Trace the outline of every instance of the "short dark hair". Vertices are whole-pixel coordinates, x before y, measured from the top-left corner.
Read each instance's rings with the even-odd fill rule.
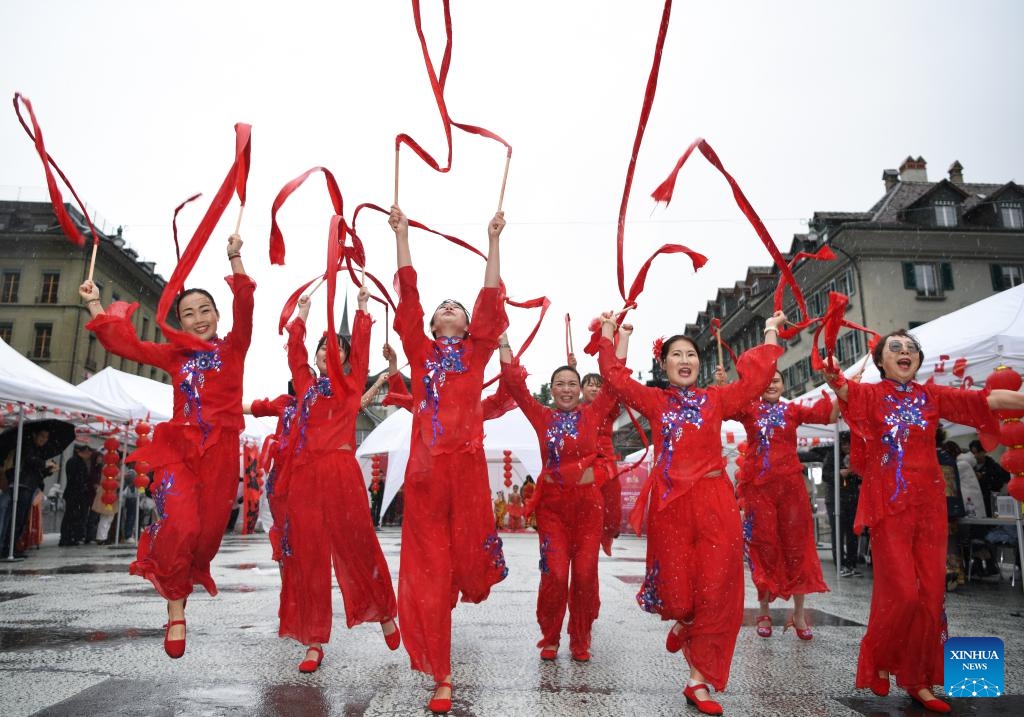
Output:
[[[969,442],[969,450],[973,453],[978,451],[985,452],[985,450],[980,440],[976,439]]]
[[[693,339],[685,335],[679,334],[668,337],[663,341],[660,352],[660,360],[664,362],[672,345],[679,340],[689,343],[698,354],[699,357],[699,348]]]
[[[897,337],[906,338],[912,341],[918,346],[919,355],[918,371],[923,364],[925,357],[924,351],[916,337],[911,334],[905,329],[899,329],[884,336],[877,342],[872,352],[872,359],[879,371],[881,377],[886,378],[884,370],[882,367],[882,354],[885,346],[889,339],[893,337]]]
[[[571,366],[567,365],[563,365],[553,371],[550,380],[553,384],[555,376],[559,373],[563,371],[570,371],[576,375],[579,382],[580,376],[577,370]]]
[[[338,342],[345,352],[345,361],[342,363],[346,364],[349,362],[350,346],[350,342],[348,338],[340,334],[336,335]],[[328,335],[326,332],[320,339],[317,345],[316,351],[318,352],[326,343]]]
[[[175,298],[175,315],[180,321],[180,302],[186,297],[193,294],[201,294],[207,297],[210,301],[215,311],[219,314],[214,298],[207,290],[199,288],[191,288],[183,291]]]
[[[603,378],[600,373],[588,373],[582,377],[581,382],[581,386],[585,386],[592,383],[600,387],[603,386]]]

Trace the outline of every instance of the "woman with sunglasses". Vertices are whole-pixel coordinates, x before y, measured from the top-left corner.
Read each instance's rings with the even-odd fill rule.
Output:
[[[636,598],[642,609],[675,622],[665,640],[668,652],[682,651],[691,671],[683,695],[704,714],[721,715],[723,706],[710,698],[709,685],[720,691],[725,688],[743,614],[744,579],[742,530],[732,484],[724,470],[721,439],[722,416],[735,414],[761,394],[770,381],[781,351],[776,336],[786,317],[780,310],[765,321],[764,344],[744,352],[737,363],[738,380],[728,385],[697,388],[700,364],[696,342],[681,334],[655,343],[655,352],[669,384],[667,388],[647,387],[632,378],[630,370],[616,358],[612,340],[619,334],[619,356],[625,356],[631,326],[617,326],[610,312],[602,315],[602,338],[599,343],[599,366],[607,384],[623,402],[645,416],[650,424],[656,459],[637,503],[637,511],[647,510],[648,543],[645,580]]]
[[[861,642],[856,685],[883,697],[889,693],[891,674],[911,698],[932,712],[950,712],[950,705],[934,696],[931,686],[943,683],[943,646],[947,633],[944,603],[947,532],[945,486],[937,460],[935,438],[940,418],[977,428],[985,441],[999,435],[999,423],[992,410],[1024,410],[1024,394],[1005,390],[971,391],[913,380],[925,357],[916,339],[902,328],[882,338],[871,353],[883,381],[869,385],[847,380],[831,358],[826,368],[826,378],[838,397],[852,436],[851,463],[863,478],[854,529],[871,528],[874,581],[868,628]]]
[[[481,398],[485,367],[498,346],[499,336],[508,326],[500,277],[499,238],[506,221],[499,211],[488,224],[489,245],[483,286],[478,295],[472,320],[462,303],[449,299],[441,303],[430,318],[430,337],[423,334],[424,315],[409,246],[407,217],[396,205],[392,207],[389,223],[396,235],[398,303],[393,322],[411,366],[413,403],[412,438],[404,485],[405,501],[400,562],[399,613],[412,668],[432,676],[436,686],[427,707],[434,713],[447,713],[452,708],[451,613],[459,598],[476,604],[488,598],[491,587],[508,575],[501,542],[495,530],[483,438]]]
[[[595,464],[600,457],[599,430],[615,401],[610,392],[604,392],[592,403],[581,407],[581,380],[575,368],[567,365],[556,369],[549,380],[553,407],[540,404],[527,389],[525,369],[512,363],[512,354],[508,343],[502,343],[499,354],[502,364],[502,382],[515,399],[538,436],[544,466],[539,478],[535,498],[541,574],[536,613],[541,632],[540,659],[549,661],[556,660],[565,612],[569,610],[568,633],[572,660],[587,663],[590,659],[591,628],[599,613],[598,557],[602,536],[604,508],[601,492],[596,482]]]
[[[800,640],[811,640],[813,633],[804,611],[806,593],[828,592],[817,553],[810,504],[805,487],[803,469],[797,454],[797,427],[802,424],[834,424],[839,408],[826,396],[809,406],[780,400],[785,386],[782,374],[776,370],[771,381],[760,398],[729,418],[742,422],[746,432],[746,449],[738,479],[737,494],[743,509],[743,531],[753,583],[757,589],[760,608],[756,623],[756,635],[765,638],[771,637],[773,627],[768,605],[775,599],[794,600],[794,609],[784,628],[784,632],[792,627]],[[724,382],[724,370],[720,366],[717,375]]]

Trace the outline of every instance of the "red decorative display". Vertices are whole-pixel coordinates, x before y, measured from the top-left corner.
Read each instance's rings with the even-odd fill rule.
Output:
[[[1007,447],[1000,459],[1000,463],[1012,476],[1008,488],[1008,493],[1018,501],[1024,501],[1024,439],[1024,426],[1021,422],[1021,411],[1000,410],[995,412],[1002,422],[1001,436],[1000,441]],[[1022,384],[1022,377],[1011,368],[1000,365],[986,378],[986,390],[1001,389],[1018,391]]]
[[[512,484],[511,476],[512,477],[512,451],[507,449],[503,451],[503,463],[504,467],[503,471],[504,475],[504,484],[506,488],[510,488]]]

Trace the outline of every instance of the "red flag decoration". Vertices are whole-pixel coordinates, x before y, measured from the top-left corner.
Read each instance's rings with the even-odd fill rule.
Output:
[[[453,121],[449,115],[444,96],[446,82],[451,60],[453,34],[450,7],[450,0],[443,0],[443,8],[446,37],[446,43],[440,71],[436,71],[430,56],[422,26],[422,20],[419,0],[412,0],[414,21],[432,90],[443,123],[447,146],[447,158],[444,167],[408,134],[400,134],[395,138],[396,153],[402,144],[407,145],[426,163],[436,171],[443,173],[450,171],[452,164],[452,126],[456,127],[467,133],[481,136],[498,142],[507,148],[507,156],[511,156],[512,148],[504,139],[485,128]]]
[[[75,199],[91,232],[94,246],[99,244],[99,236],[82,201],[66,176],[46,150],[41,130],[33,110],[30,100],[19,93],[15,93],[13,100],[15,111],[22,126],[35,145],[36,150],[43,164],[49,196],[59,225],[67,238],[79,247],[85,247],[85,238],[74,222],[65,208],[62,194],[57,184],[53,171],[54,169]],[[22,115],[19,103],[23,104],[29,115],[32,127],[30,128]]]
[[[178,345],[195,350],[210,350],[207,342],[189,333],[172,328],[167,324],[166,319],[176,298],[181,291],[197,260],[235,192],[241,185],[243,197],[248,170],[248,159],[251,135],[251,125],[239,123],[235,125],[236,139],[236,154],[232,165],[163,290],[158,306],[157,319],[165,336]],[[244,168],[239,166],[244,163]]]

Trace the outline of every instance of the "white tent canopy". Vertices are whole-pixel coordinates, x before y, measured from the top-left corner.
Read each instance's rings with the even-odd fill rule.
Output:
[[[19,353],[0,339],[0,401],[26,404],[71,412],[76,412],[104,418],[110,421],[126,421],[131,419],[131,408],[120,401],[113,399],[98,399],[56,376]]]
[[[503,489],[502,459],[504,450],[512,450],[514,474],[520,483],[526,474],[538,476],[543,466],[536,434],[519,407],[498,418],[484,423],[484,446],[489,466],[491,491]],[[399,410],[384,420],[364,440],[355,453],[361,460],[367,484],[369,480],[368,473],[369,457],[375,454],[387,453],[389,457],[382,501],[381,514],[386,511],[403,483],[410,450],[412,415],[407,411]]]
[[[150,422],[157,423],[168,420],[172,417],[173,405],[173,386],[108,367],[79,384],[78,388],[101,401],[131,401],[133,420],[139,420],[148,417]],[[270,419],[261,419],[246,415],[243,438],[260,441],[266,436],[272,434],[276,427],[276,422]]]

